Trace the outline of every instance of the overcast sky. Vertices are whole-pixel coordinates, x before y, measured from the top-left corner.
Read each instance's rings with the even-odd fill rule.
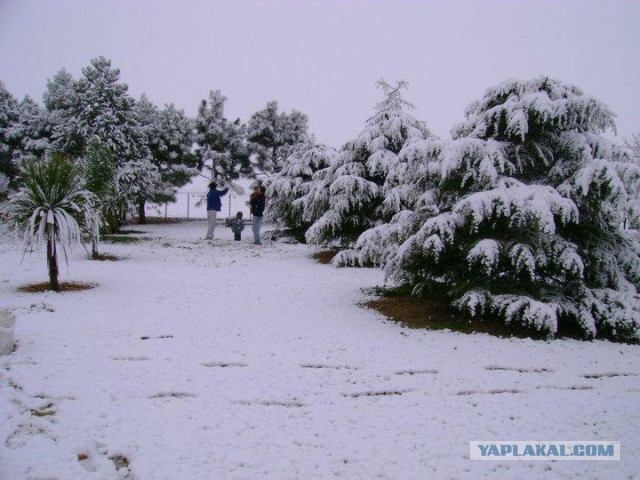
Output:
[[[433,132],[447,138],[452,125],[462,121],[465,108],[472,101],[481,97],[487,88],[510,78],[525,79],[544,74],[573,84],[604,102],[617,114],[618,134],[621,138],[640,129],[640,1],[604,0],[522,0],[442,1],[366,0],[284,1],[233,0],[0,0],[0,81],[18,99],[28,94],[40,102],[48,79],[64,67],[77,79],[92,58],[102,55],[121,71],[121,78],[137,100],[143,92],[159,107],[172,102],[193,117],[200,101],[214,88],[227,96],[226,117],[246,121],[271,100],[277,100],[282,111],[299,110],[309,115],[310,130],[320,142],[337,147],[358,135],[381,96],[375,81],[382,77],[388,81],[407,80],[410,84],[405,98],[416,106],[413,115],[426,123]]]

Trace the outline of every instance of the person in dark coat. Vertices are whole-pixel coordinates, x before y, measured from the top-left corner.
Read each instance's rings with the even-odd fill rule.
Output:
[[[221,191],[217,190],[217,183],[212,181],[209,185],[209,190],[207,194],[207,210],[208,228],[204,239],[213,239],[215,230],[217,223],[217,214],[221,209],[222,204],[221,201],[221,197],[225,195],[228,191],[228,187]]]
[[[266,204],[266,199],[265,195],[266,189],[262,186],[256,186],[250,197],[250,210],[253,218],[252,221],[252,229],[254,237],[254,244],[261,245],[260,231],[264,212]]]

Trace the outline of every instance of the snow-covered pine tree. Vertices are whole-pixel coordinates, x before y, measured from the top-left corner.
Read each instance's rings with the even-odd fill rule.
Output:
[[[250,173],[249,155],[244,140],[245,128],[238,119],[231,123],[224,117],[224,106],[227,99],[219,90],[210,91],[208,100],[202,100],[200,105],[195,123],[196,156],[202,165],[211,170],[211,181],[220,181],[225,182],[237,179],[242,175]]]
[[[289,155],[291,146],[303,141],[307,138],[308,116],[294,109],[291,113],[278,112],[278,104],[275,100],[267,103],[267,104],[265,109],[253,114],[248,123],[247,130],[247,136],[248,146],[254,157],[252,161],[257,172],[268,175],[279,172],[284,166],[285,160]]]
[[[419,231],[409,238],[386,265],[391,283],[410,285],[416,292],[433,291],[448,295],[455,307],[467,315],[491,321],[520,324],[552,334],[577,327],[586,337],[603,336],[626,338],[640,336],[640,247],[638,233],[622,229],[625,210],[637,194],[640,181],[640,169],[628,161],[628,151],[604,138],[601,134],[614,126],[614,116],[605,105],[576,88],[545,76],[528,81],[509,81],[488,90],[481,101],[475,102],[467,109],[465,121],[452,130],[453,140],[442,154],[440,187],[438,192],[440,213],[424,222]],[[637,219],[637,208],[628,212]]]
[[[310,243],[337,243],[343,246],[351,246],[362,233],[382,223],[388,222],[393,215],[406,208],[415,200],[415,193],[394,182],[405,178],[401,172],[407,165],[398,165],[400,151],[411,143],[423,141],[431,136],[424,122],[417,120],[405,111],[412,106],[402,98],[402,91],[407,88],[407,82],[402,81],[393,86],[381,79],[378,83],[384,94],[384,100],[376,105],[374,115],[367,120],[365,128],[356,139],[346,143],[335,157],[330,167],[318,177],[306,200],[306,208],[312,211],[319,211],[318,206],[326,206],[324,214],[307,230],[306,237]]]
[[[134,109],[135,101],[128,93],[128,86],[120,81],[120,70],[112,67],[111,62],[103,57],[92,59],[89,66],[82,69],[83,76],[74,83],[74,93],[71,104],[61,102],[61,106],[65,106],[71,109],[61,129],[57,146],[72,154],[83,154],[89,139],[97,135],[105,146],[113,153],[118,164],[134,159],[148,158],[148,150],[145,145],[140,125]],[[54,80],[56,87],[64,84],[64,75],[60,73]]]
[[[141,199],[138,208],[138,216],[141,224],[145,221],[144,211],[146,202],[150,201],[159,203],[175,201],[175,193],[178,188],[188,183],[190,179],[199,173],[198,163],[195,156],[192,152],[193,142],[193,121],[187,117],[182,110],[178,110],[171,104],[160,110],[143,94],[134,107],[144,136],[145,142],[150,151],[151,161],[158,170],[161,180],[152,193],[151,197]]]
[[[297,233],[304,233],[311,223],[303,218],[304,208],[304,198],[309,192],[314,174],[318,171],[328,167],[335,153],[334,149],[325,145],[316,143],[314,137],[308,137],[305,141],[298,143],[292,147],[282,169],[267,184],[267,195],[270,199],[266,218],[280,227],[289,229]]]
[[[111,67],[111,62],[103,57],[99,57],[92,60],[89,66],[82,69],[83,77],[73,83],[74,91],[71,102],[64,101],[58,94],[65,91],[69,82],[68,76],[61,72],[48,85],[48,95],[44,101],[60,108],[58,117],[62,122],[56,130],[55,146],[77,158],[85,155],[89,140],[95,136],[99,138],[102,145],[112,153],[118,172],[117,176],[120,193],[126,198],[129,210],[135,210],[143,199],[151,197],[157,192],[160,179],[157,167],[150,161],[150,151],[146,144],[143,132],[134,108],[135,101],[128,93],[128,86],[120,82],[120,70]],[[66,107],[70,111],[63,111]]]
[[[51,141],[55,149],[62,150],[65,145],[72,143],[65,138],[65,132],[70,130],[68,125],[71,121],[71,117],[76,103],[75,96],[75,82],[72,76],[64,68],[47,81],[46,90],[43,96],[44,105],[48,113],[48,121],[50,125],[51,135]]]
[[[14,153],[19,146],[19,141],[13,133],[13,129],[19,120],[18,103],[11,93],[5,88],[4,84],[0,80],[0,173],[4,174],[11,184],[16,178],[20,168],[14,163]]]
[[[0,172],[0,202],[5,200],[8,196],[10,187],[9,186],[9,178],[4,173]]]
[[[169,104],[159,111],[159,115],[155,140],[150,146],[154,163],[157,166],[164,183],[170,186],[170,192],[165,191],[163,200],[175,201],[175,190],[187,184],[200,172],[202,165],[197,157],[193,152],[194,142],[194,120],[186,116],[184,110],[176,108],[173,104]]]
[[[51,126],[49,123],[47,111],[40,106],[32,99],[27,95],[18,105],[18,121],[13,125],[12,134],[18,146],[13,153],[13,161],[19,168],[25,161],[43,157],[46,151],[50,149]]]

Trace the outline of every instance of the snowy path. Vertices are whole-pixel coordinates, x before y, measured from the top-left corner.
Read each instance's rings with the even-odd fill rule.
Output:
[[[119,262],[92,262],[76,251],[63,280],[98,282],[94,290],[57,295],[17,293],[16,286],[46,279],[43,255],[27,256],[21,266],[18,251],[6,244],[0,245],[0,308],[12,308],[18,317],[16,352],[0,359],[0,478],[137,479],[480,478],[636,478],[640,475],[640,459],[635,454],[640,424],[640,347],[600,342],[505,340],[487,336],[408,330],[356,305],[365,298],[360,289],[382,283],[382,274],[375,270],[336,269],[313,262],[309,247],[267,243],[264,247],[234,243],[228,229],[218,229],[223,238],[213,246],[199,240],[205,226],[196,224],[139,227],[149,239],[137,244],[102,246],[106,252],[129,257]],[[473,462],[468,459],[470,440],[621,440],[621,462]]]

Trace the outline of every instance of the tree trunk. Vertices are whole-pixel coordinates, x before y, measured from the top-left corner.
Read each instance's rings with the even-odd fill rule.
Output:
[[[96,260],[99,256],[98,245],[98,239],[97,235],[92,235],[92,258]]]
[[[145,202],[145,201],[146,200],[140,200],[138,204],[138,214],[139,224],[146,224]]]
[[[50,286],[52,290],[58,292],[60,289],[58,279],[58,267],[55,240],[50,237],[47,240],[47,261],[48,265]]]

